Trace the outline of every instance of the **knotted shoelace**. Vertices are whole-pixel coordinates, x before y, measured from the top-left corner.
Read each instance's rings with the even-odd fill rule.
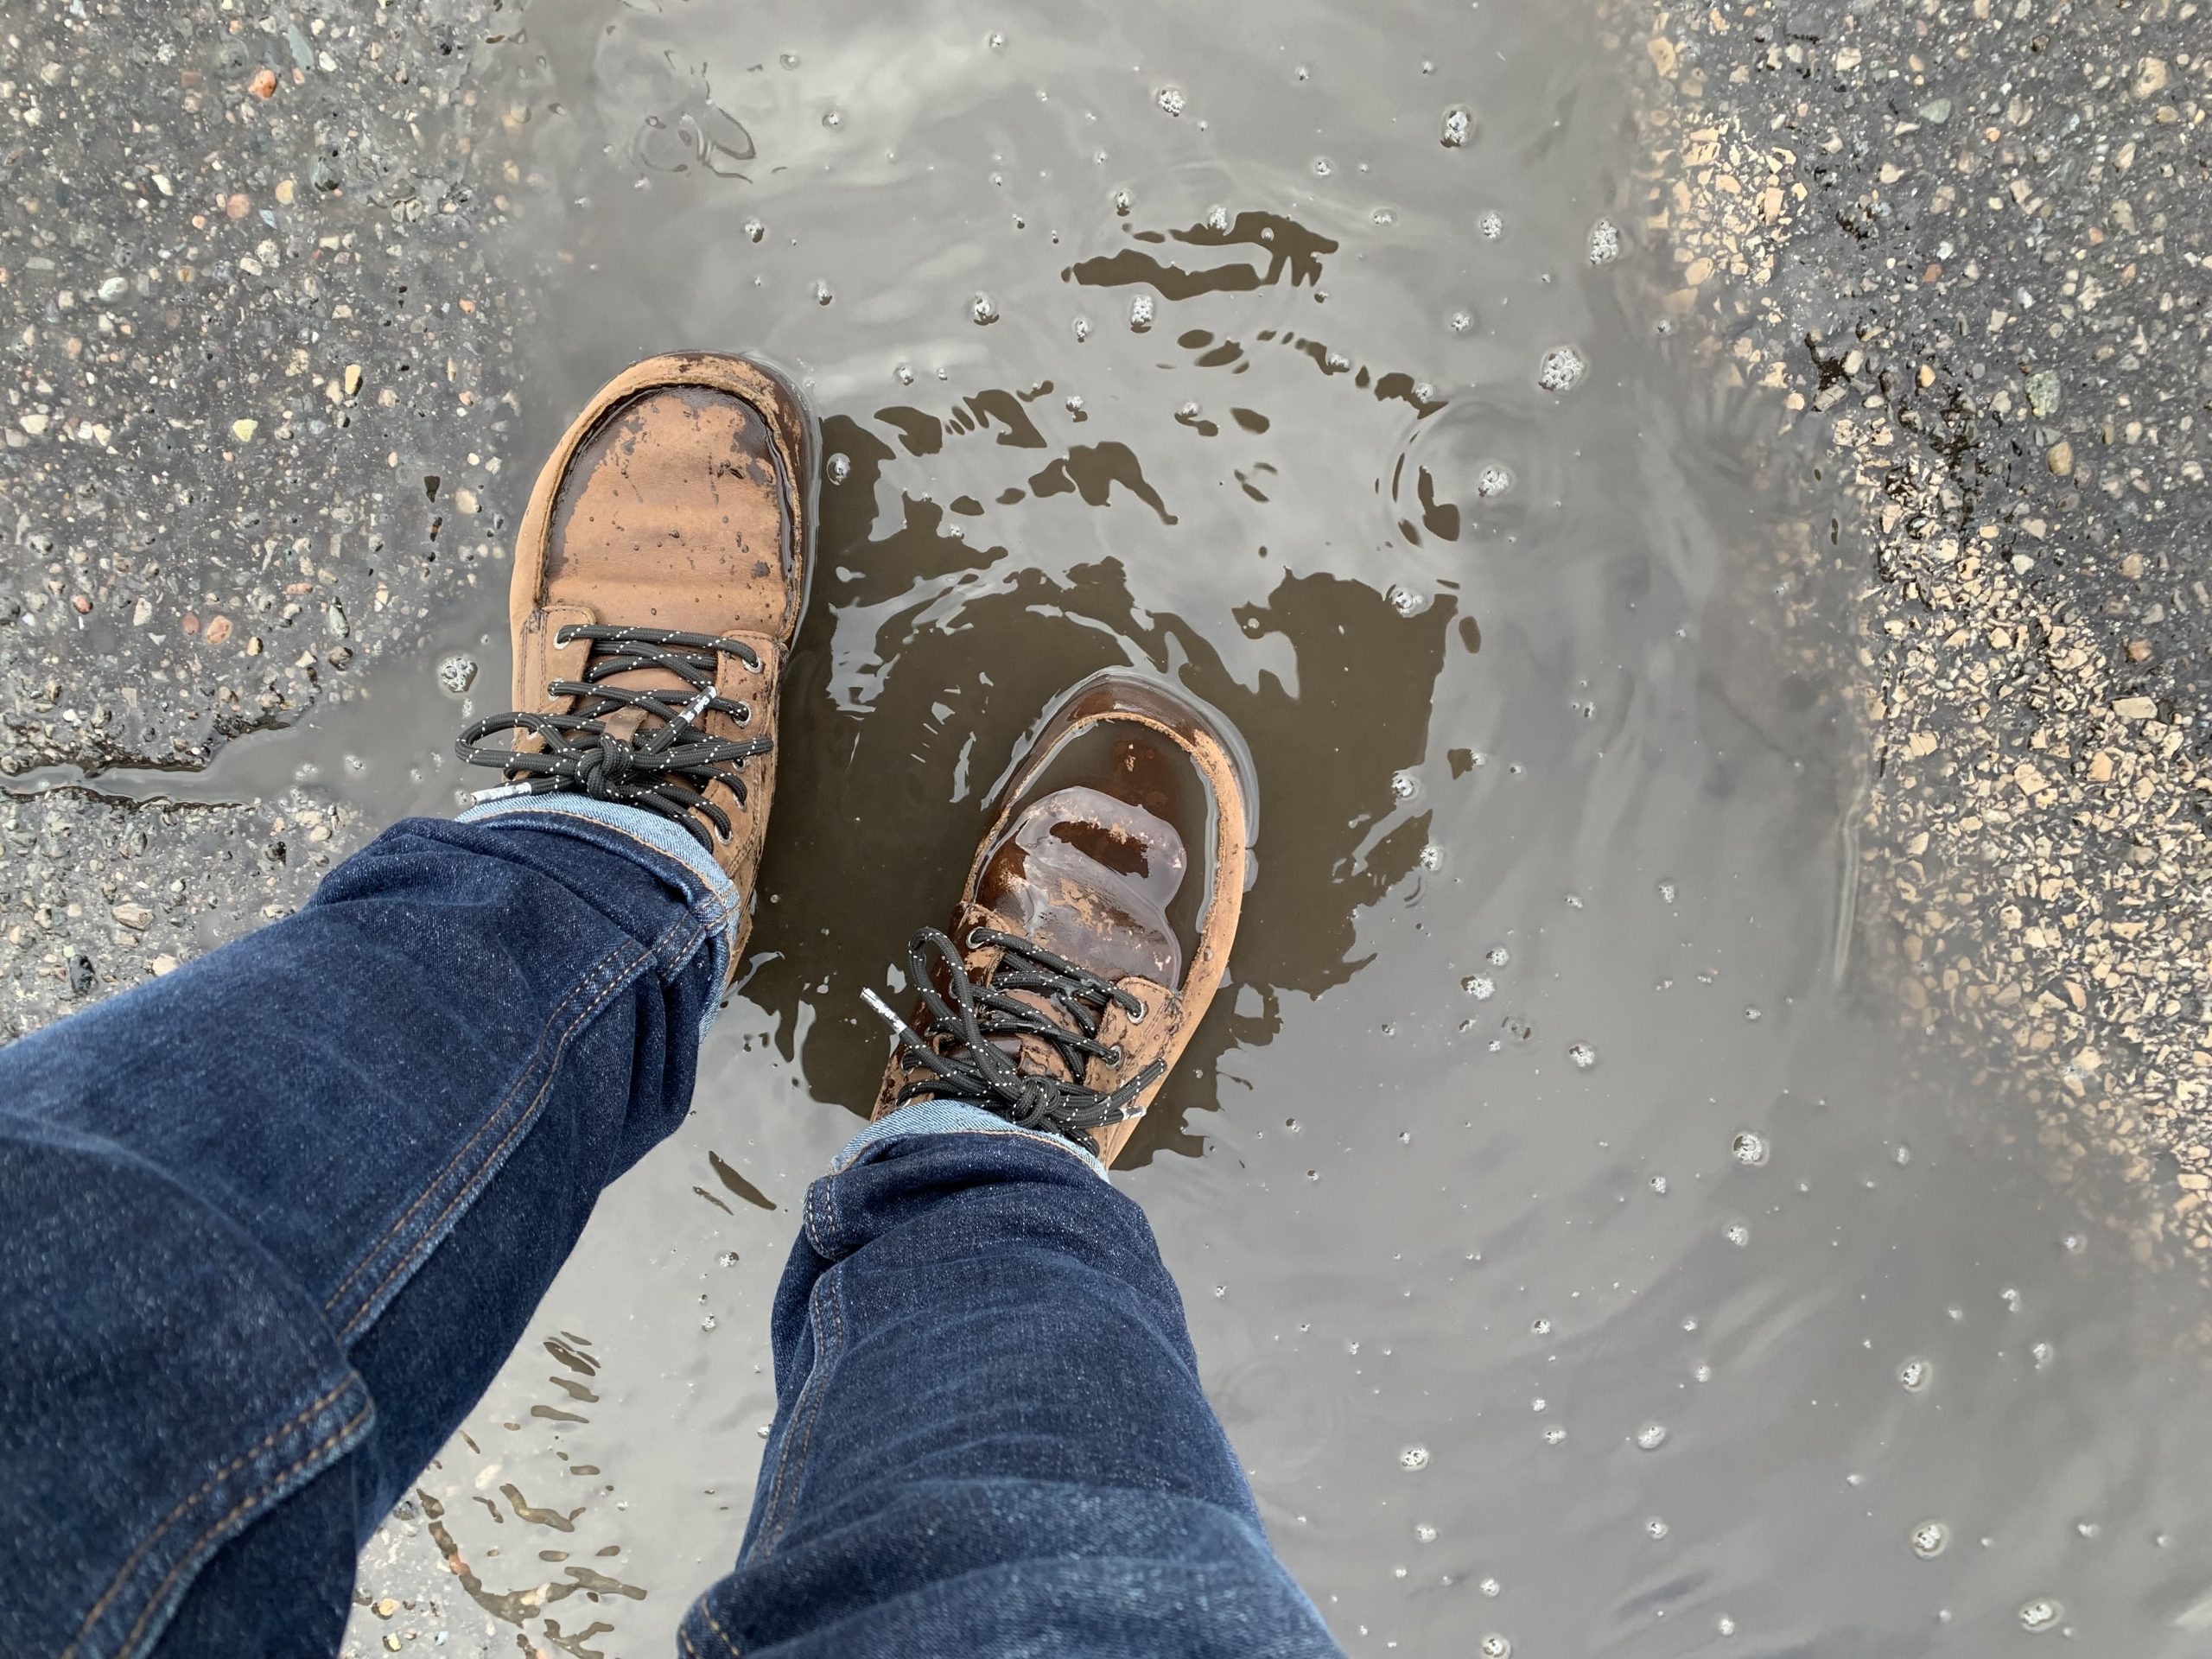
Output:
[[[895,1104],[925,1097],[975,1104],[1021,1128],[1054,1132],[1096,1152],[1089,1132],[1135,1116],[1137,1098],[1165,1073],[1165,1062],[1156,1059],[1108,1092],[1079,1082],[1093,1057],[1120,1066],[1122,1047],[1097,1040],[1108,1008],[1119,1006],[1135,1024],[1145,1018],[1146,1007],[1133,994],[1018,935],[979,926],[968,935],[969,950],[996,946],[1003,956],[988,984],[979,986],[966,970],[959,950],[944,931],[929,928],[912,936],[907,952],[909,974],[930,1016],[918,1033],[870,989],[862,994],[924,1071],[900,1088]],[[995,1039],[1038,1039],[1057,1052],[1070,1078],[1027,1070]],[[950,995],[938,993],[932,969],[941,966]],[[1016,992],[1043,999],[1045,1006],[1017,998]]]
[[[707,733],[696,723],[709,711],[731,715],[742,726],[753,718],[749,704],[715,695],[719,654],[730,654],[756,673],[763,667],[758,653],[741,641],[696,633],[594,624],[562,627],[555,643],[592,642],[581,680],[553,680],[550,695],[578,699],[569,714],[512,711],[474,722],[461,734],[456,747],[464,763],[501,768],[510,783],[475,793],[478,803],[525,795],[578,791],[595,799],[643,807],[681,824],[711,855],[716,849],[701,814],[723,840],[732,833],[729,816],[703,793],[715,782],[728,785],[741,806],[747,798],[739,764],[772,751],[771,738],[729,741]],[[679,704],[673,689],[610,687],[601,683],[611,677],[642,669],[667,671],[696,693]],[[489,747],[485,740],[509,730],[532,734],[543,747],[535,751]],[[628,736],[609,730],[605,717],[621,710],[639,710],[644,717]]]

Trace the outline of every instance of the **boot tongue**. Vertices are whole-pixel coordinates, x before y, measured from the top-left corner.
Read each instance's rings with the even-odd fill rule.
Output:
[[[1183,950],[1166,913],[1188,870],[1187,851],[1174,827],[1141,807],[1087,787],[1070,787],[1048,794],[1025,809],[986,858],[976,898],[1032,942],[1109,981],[1135,977],[1171,987],[1181,982]]]
[[[662,669],[643,668],[611,676],[595,683],[598,689],[651,692],[672,709],[680,710],[696,698],[700,691],[680,676]],[[617,708],[599,717],[610,733],[634,743],[649,741],[664,723],[642,709]],[[693,723],[704,731],[715,717],[703,714]]]

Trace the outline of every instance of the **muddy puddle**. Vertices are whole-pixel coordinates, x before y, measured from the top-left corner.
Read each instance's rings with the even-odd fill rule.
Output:
[[[1014,741],[1054,693],[1092,669],[1133,662],[1177,676],[1241,725],[1263,782],[1259,866],[1226,995],[1116,1179],[1147,1206],[1184,1288],[1207,1377],[1282,1554],[1354,1654],[1980,1654],[2073,1635],[2099,1653],[2191,1654],[2212,1641],[2206,1425],[2190,1294],[2135,1268],[1967,1093],[1899,1084],[1885,1027],[1855,1012],[1849,830],[1862,762],[1830,638],[1769,553],[1827,518],[1814,457],[1774,446],[1770,409],[1719,392],[1664,324],[1625,188],[1632,139],[1605,58],[1570,9],[1550,3],[980,6],[537,0],[493,48],[484,92],[511,108],[523,222],[512,259],[542,317],[513,466],[531,468],[576,403],[630,358],[672,345],[763,349],[806,378],[826,425],[820,576],[791,684],[779,796],[749,980],[715,1033],[690,1124],[608,1198],[523,1350],[422,1487],[472,1581],[451,1622],[459,1650],[664,1655],[685,1603],[734,1554],[772,1408],[766,1313],[804,1184],[861,1122],[884,1051],[859,992],[882,984],[909,931],[943,915]],[[392,809],[445,810],[458,780],[442,753],[464,713],[427,660],[158,792],[234,799],[301,780]],[[444,643],[483,659],[473,706],[503,696],[503,648],[471,620]]]

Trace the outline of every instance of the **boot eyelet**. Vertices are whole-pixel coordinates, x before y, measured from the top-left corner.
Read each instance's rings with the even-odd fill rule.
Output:
[[[985,948],[984,936],[986,930],[982,925],[978,925],[970,928],[966,938],[965,948],[969,950],[976,950]]]
[[[753,714],[749,702],[740,701],[735,707],[734,716],[739,726],[748,725],[752,722]]]
[[[1125,1059],[1123,1046],[1117,1043],[1110,1047],[1103,1058],[1109,1067],[1118,1069],[1123,1065]]]
[[[1148,1016],[1148,1011],[1145,1004],[1139,1001],[1133,1010],[1128,1013],[1127,1017],[1128,1025],[1133,1027],[1141,1026]]]

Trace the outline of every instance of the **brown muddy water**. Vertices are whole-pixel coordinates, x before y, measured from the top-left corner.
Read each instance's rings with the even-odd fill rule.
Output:
[[[1007,6],[536,0],[496,54],[488,94],[512,106],[526,222],[512,257],[543,321],[523,409],[532,451],[619,365],[671,345],[765,350],[805,378],[826,423],[821,569],[793,677],[751,977],[715,1033],[688,1126],[611,1194],[512,1364],[422,1486],[480,1585],[451,1621],[459,1650],[665,1654],[685,1602],[733,1558],[772,1408],[765,1317],[804,1185],[861,1122],[884,1051],[860,990],[885,984],[908,931],[942,917],[1016,738],[1058,689],[1113,663],[1174,674],[1240,723],[1262,779],[1262,839],[1231,985],[1116,1179],[1147,1207],[1185,1291],[1206,1376],[1282,1554],[1353,1654],[1977,1655],[2073,1637],[2101,1655],[2212,1651],[2212,1513],[2194,1293],[2144,1273],[2037,1174],[1994,1106],[1900,1079],[1892,1043],[1852,978],[1851,821],[1862,760],[1830,662],[1847,661],[1834,604],[1780,587],[1771,546],[1828,518],[1813,457],[1775,445],[1770,409],[1723,393],[1663,325],[1626,185],[1635,137],[1592,24],[1557,2]],[[220,795],[311,779],[384,812],[450,808],[461,708],[423,663],[288,734],[240,741],[190,791]],[[486,657],[479,702],[505,683],[493,601],[446,643]]]

